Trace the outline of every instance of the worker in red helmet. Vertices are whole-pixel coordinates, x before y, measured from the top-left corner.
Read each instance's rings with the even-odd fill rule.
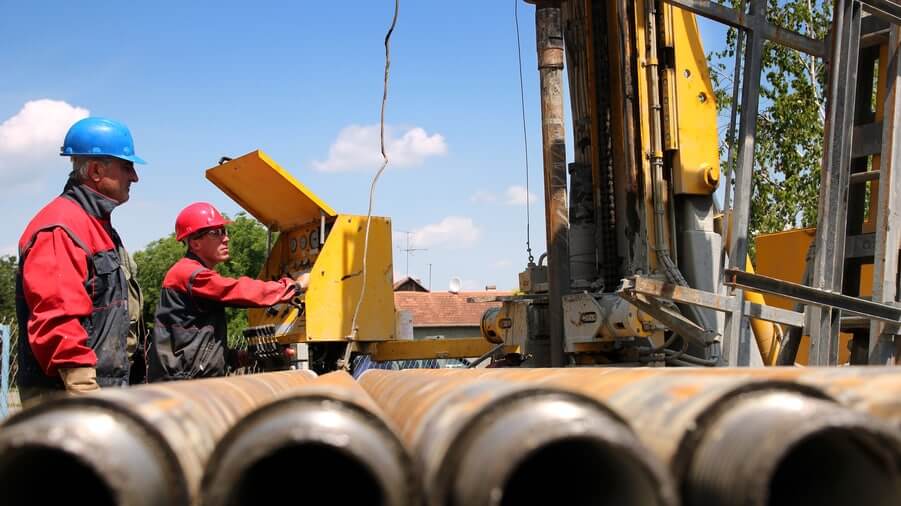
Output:
[[[229,259],[229,239],[226,227],[229,223],[213,205],[199,201],[188,206],[180,212],[176,220],[176,239],[185,243],[187,247],[186,255],[170,268],[163,281],[148,357],[148,378],[150,382],[221,376],[225,375],[228,365],[234,365],[233,353],[228,349],[225,307],[266,307],[289,301],[299,292],[305,290],[308,278],[303,277],[296,281],[290,278],[284,278],[278,281],[263,281],[247,277],[231,278],[219,275],[213,267]]]

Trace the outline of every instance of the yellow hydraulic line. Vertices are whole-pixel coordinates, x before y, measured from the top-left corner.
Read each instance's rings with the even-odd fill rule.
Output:
[[[781,328],[777,328],[777,324],[763,320],[752,318],[750,321],[751,328],[754,334],[764,365],[771,366],[777,365],[777,360],[781,347],[781,341],[776,335],[781,335]],[[761,293],[745,290],[744,295],[745,300],[752,303],[761,304],[765,304],[765,299]],[[746,258],[746,272],[755,273],[750,257]]]

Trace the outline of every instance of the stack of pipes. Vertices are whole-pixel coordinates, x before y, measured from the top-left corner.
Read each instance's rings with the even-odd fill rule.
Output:
[[[901,501],[901,371],[890,368],[800,369],[581,368],[577,369],[519,369],[368,371],[356,381],[344,372],[324,375],[295,371],[143,386],[51,401],[19,413],[0,427],[0,505],[37,504],[73,500],[112,505],[231,505],[283,503],[413,505],[604,504],[639,505],[896,505]]]

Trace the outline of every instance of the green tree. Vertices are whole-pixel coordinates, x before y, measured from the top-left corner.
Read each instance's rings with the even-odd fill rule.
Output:
[[[242,212],[237,215],[233,224],[228,226],[229,236],[229,247],[231,258],[228,262],[218,265],[216,270],[226,276],[235,277],[244,276],[257,277],[266,258],[267,234],[266,228],[257,221]],[[138,279],[144,293],[144,309],[145,321],[152,324],[159,298],[162,282],[168,269],[185,254],[185,246],[174,238],[174,234],[156,241],[134,255],[138,268]],[[229,336],[239,335],[247,324],[246,311],[239,309],[227,309]]]
[[[18,263],[16,256],[4,255],[0,257],[0,322],[15,322],[15,279]]]
[[[15,385],[17,365],[18,339],[18,330],[15,306],[15,279],[18,267],[18,260],[15,256],[3,255],[0,258],[0,325],[8,325],[10,333],[9,351],[10,355],[10,371],[9,380],[11,385]]]
[[[824,137],[826,72],[823,61],[795,50],[767,41],[764,45],[755,153],[756,165],[753,175],[753,190],[749,234],[753,236],[799,226],[815,226]],[[810,0],[768,0],[768,15],[770,22],[813,38],[826,38],[831,20],[831,2],[814,2]],[[709,55],[720,110],[731,108],[732,72],[737,39],[735,30],[730,28],[724,50]],[[739,1],[729,0],[735,6]]]
[[[217,268],[218,272],[228,277],[238,277],[242,276],[257,277],[262,268],[267,256],[267,230],[260,222],[240,212],[229,227],[229,240],[230,260]],[[226,310],[228,318],[228,332],[231,337],[238,336],[247,325],[246,311],[242,309],[230,309]]]
[[[162,282],[168,269],[185,254],[185,246],[180,242],[175,240],[174,234],[167,237],[159,239],[151,243],[143,250],[136,252],[133,256],[138,267],[137,277],[144,296],[143,314],[145,322],[152,325],[154,321],[154,316],[159,300]]]

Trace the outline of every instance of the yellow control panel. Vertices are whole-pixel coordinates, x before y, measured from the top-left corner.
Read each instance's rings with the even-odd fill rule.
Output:
[[[270,280],[290,277],[295,279],[305,273],[310,275],[307,291],[290,302],[268,308],[248,310],[248,327],[244,332],[250,344],[348,341],[382,341],[395,339],[395,322],[391,230],[390,219],[372,216],[369,226],[365,216],[340,215],[262,152],[254,152],[226,162],[207,170],[208,178],[278,236],[269,253],[259,278]],[[364,276],[364,248],[366,253]]]

